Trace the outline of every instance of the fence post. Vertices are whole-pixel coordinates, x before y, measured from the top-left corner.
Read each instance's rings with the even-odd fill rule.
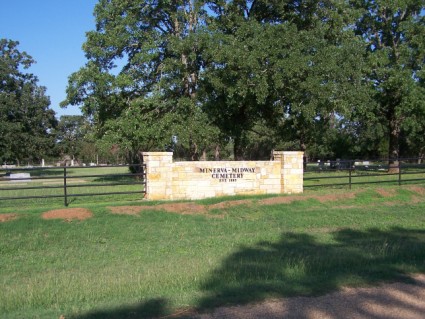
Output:
[[[349,161],[349,187],[350,191],[352,187],[352,168],[351,161]]]
[[[67,183],[66,166],[64,166],[64,204],[67,208],[68,205],[67,196]]]
[[[146,197],[146,187],[147,183],[146,178],[146,164],[142,163],[140,165],[141,179],[141,183],[143,188],[141,192],[145,194]]]
[[[398,185],[401,186],[401,162],[399,158],[398,161]]]

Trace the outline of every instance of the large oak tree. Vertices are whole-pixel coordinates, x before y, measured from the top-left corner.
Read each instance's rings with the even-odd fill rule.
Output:
[[[388,1],[380,0],[352,0],[352,6],[361,11],[361,16],[356,25],[356,32],[360,35],[367,45],[367,54],[369,70],[365,75],[374,93],[375,103],[370,106],[374,108],[365,112],[372,111],[376,118],[386,129],[388,144],[388,156],[397,167],[396,161],[400,156],[400,141],[403,128],[408,126],[419,132],[418,126],[424,120],[423,116],[425,104],[423,99],[425,95],[424,86],[425,38],[425,19],[423,13],[425,9],[425,2],[421,0]]]
[[[197,34],[204,26],[205,11],[203,1],[184,0],[172,1],[119,0],[100,0],[95,9],[96,30],[87,33],[87,40],[84,47],[88,61],[87,65],[70,76],[66,100],[62,105],[71,104],[81,105],[84,114],[92,117],[99,130],[99,136],[106,136],[116,141],[126,142],[131,154],[136,154],[139,150],[164,149],[164,145],[169,144],[173,136],[177,136],[181,147],[194,159],[218,136],[206,117],[201,115],[197,100],[198,81],[202,66],[200,55],[202,44],[198,40]],[[116,128],[116,123],[121,123],[121,131]],[[210,134],[203,134],[206,128]]]
[[[349,114],[352,107],[363,99],[362,84],[363,52],[361,39],[354,34],[352,26],[355,16],[346,3],[339,1],[325,1],[313,0],[307,1],[241,0],[239,1],[215,1],[213,7],[214,17],[209,27],[211,33],[206,62],[203,87],[205,95],[204,108],[216,120],[216,124],[234,140],[236,158],[243,158],[248,134],[254,131],[260,122],[270,127],[270,134],[279,134],[281,139],[291,143],[297,150],[310,151],[313,145],[324,142],[324,133],[334,128],[336,119]]]

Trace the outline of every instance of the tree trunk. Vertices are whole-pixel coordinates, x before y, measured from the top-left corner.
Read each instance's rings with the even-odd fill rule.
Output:
[[[300,151],[304,152],[303,161],[303,166],[304,172],[307,168],[307,165],[306,150],[307,147],[306,146],[304,135],[305,134],[301,134],[300,139]]]
[[[243,148],[243,138],[239,136],[234,138],[234,160],[238,161],[243,160],[244,155]]]
[[[190,140],[191,142],[190,148],[191,152],[191,160],[194,161],[198,161],[199,159],[198,146],[195,141],[194,143],[191,138]]]
[[[418,155],[418,159],[417,163],[420,164],[422,164],[423,159],[425,156],[425,151],[424,153],[425,149],[423,148],[421,148]]]
[[[207,153],[205,147],[202,152],[201,161],[206,161],[207,159]]]
[[[128,151],[126,155],[126,159],[129,165],[129,169],[131,173],[136,174],[142,174],[143,172],[143,156],[141,151],[135,150],[131,150],[133,151]]]
[[[389,132],[390,130],[389,139],[389,168],[388,173],[399,173],[399,144],[400,130],[401,132],[400,126],[397,120],[393,119],[391,119],[389,125]]]
[[[215,160],[218,161],[220,160],[220,148],[218,144],[217,144],[215,148]]]

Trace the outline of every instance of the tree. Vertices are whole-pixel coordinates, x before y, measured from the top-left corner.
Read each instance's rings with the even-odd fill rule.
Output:
[[[52,128],[56,126],[56,120],[54,115],[54,111],[49,109],[50,102],[49,98],[45,95],[46,89],[37,85],[37,78],[33,75],[29,73],[24,73],[20,70],[29,68],[34,61],[27,53],[18,51],[19,42],[4,39],[0,39],[0,136],[2,136],[0,143],[0,160],[3,162],[15,162],[19,163],[24,160],[32,161],[39,160],[50,153],[54,145],[54,138],[50,133]]]
[[[353,13],[345,3],[338,1],[327,1],[311,0],[306,2],[294,1],[247,1],[215,1],[213,6],[215,17],[209,26],[212,30],[207,58],[203,85],[205,96],[204,109],[216,120],[216,124],[234,140],[236,158],[242,158],[248,134],[259,123],[266,121],[268,127],[278,127],[277,131],[286,142],[298,141],[297,149],[307,151],[309,146],[323,142],[322,133],[334,128],[335,119],[349,114],[352,106],[362,99],[358,95],[362,94],[362,41],[354,35],[351,25],[355,18]]]
[[[425,8],[424,0],[416,0],[390,1],[379,0],[369,1],[357,0],[350,3],[357,9],[362,10],[362,15],[356,25],[356,31],[364,40],[367,44],[368,61],[370,70],[367,74],[367,78],[374,92],[375,103],[374,114],[385,127],[388,141],[388,155],[391,165],[397,166],[397,160],[400,156],[400,140],[404,123],[411,125],[410,119],[423,112],[425,106],[422,98],[424,94],[423,70],[425,58],[425,20],[422,13]]]
[[[131,124],[140,119],[140,129],[147,132],[135,132],[135,125],[125,125],[125,129],[113,133],[115,140],[127,141],[126,148],[130,144],[135,148],[128,154],[137,154],[140,149],[149,150],[149,143],[155,149],[163,150],[163,138],[170,142],[172,135],[180,136],[179,140],[186,143],[186,152],[197,149],[202,142],[199,138],[199,130],[210,126],[209,121],[197,122],[206,118],[199,117],[199,107],[196,102],[199,77],[202,67],[201,61],[199,57],[202,43],[198,42],[196,35],[202,27],[205,14],[203,1],[184,0],[164,1],[128,0],[124,1],[102,0],[95,7],[96,31],[88,32],[84,50],[89,61],[86,66],[70,76],[67,91],[67,100],[61,104],[81,105],[83,113],[87,116],[91,116],[98,129],[100,137],[108,133],[115,125],[114,120],[127,124],[131,113]],[[159,130],[164,135],[153,142],[139,139],[140,135],[151,136],[151,128],[161,128],[169,126],[167,132]],[[159,102],[153,106],[152,101]],[[179,125],[184,122],[190,125]]]
[[[270,35],[265,28],[255,21],[251,21],[237,26],[237,31],[229,34],[226,30],[218,30],[212,34],[208,51],[204,53],[207,62],[201,85],[203,96],[203,109],[221,130],[225,134],[231,137],[233,142],[235,159],[242,159],[244,155],[244,150],[248,142],[247,138],[249,132],[262,117],[272,118],[268,115],[273,111],[273,96],[270,91],[274,89],[270,84],[273,66],[266,66],[268,57]],[[222,27],[224,23],[219,20],[217,28]]]
[[[424,64],[424,19],[421,13],[423,0],[400,1],[387,5],[385,1],[339,0],[205,0],[135,1],[100,0],[95,10],[96,31],[89,32],[84,47],[88,61],[85,67],[70,76],[65,104],[81,105],[83,112],[94,124],[99,137],[103,137],[106,144],[119,145],[129,156],[138,157],[140,150],[161,150],[173,148],[180,156],[194,159],[207,157],[209,149],[219,149],[226,140],[233,145],[236,159],[246,158],[253,149],[261,158],[273,147],[283,145],[306,152],[310,156],[333,156],[376,155],[388,143],[391,157],[399,156],[398,141],[402,133],[409,138],[410,146],[421,129],[413,124],[423,117]],[[259,151],[258,144],[269,146],[266,152]],[[382,138],[385,132],[389,141]]]
[[[73,160],[80,158],[84,142],[84,138],[88,131],[89,127],[89,123],[85,120],[84,116],[78,115],[65,115],[60,117],[57,127],[54,131],[56,139],[56,145],[58,150],[60,154],[64,154],[71,156]]]

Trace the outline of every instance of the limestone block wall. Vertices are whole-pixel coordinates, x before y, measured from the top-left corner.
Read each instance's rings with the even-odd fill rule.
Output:
[[[280,162],[281,168],[281,174],[282,178],[281,185],[281,193],[287,194],[298,193],[303,193],[303,152],[294,152],[274,151],[273,154],[274,160]]]
[[[172,152],[143,152],[143,160],[146,165],[146,198],[154,200],[172,199],[172,183],[171,185],[172,177]]]
[[[303,152],[274,152],[274,161],[212,161],[172,162],[172,152],[147,152],[142,154],[146,165],[146,198],[154,200],[164,200],[199,199],[211,197],[241,194],[268,194],[291,193],[301,193],[303,189]]]

